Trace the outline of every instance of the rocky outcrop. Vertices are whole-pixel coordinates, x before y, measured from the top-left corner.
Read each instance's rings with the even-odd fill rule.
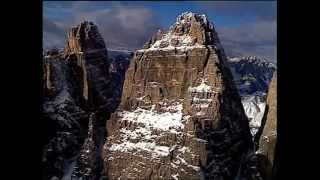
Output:
[[[64,51],[65,57],[67,61],[73,61],[76,66],[82,69],[83,95],[84,99],[86,100],[87,106],[91,108],[91,110],[99,110],[107,112],[112,112],[116,107],[117,102],[114,102],[114,92],[114,87],[117,86],[111,80],[109,71],[110,63],[104,41],[98,31],[97,26],[90,22],[84,21],[79,26],[71,28],[68,34]]]
[[[277,75],[275,71],[275,73],[270,84],[270,86],[268,92],[267,102],[265,114],[262,121],[264,122],[264,127],[263,125],[261,129],[262,131],[261,137],[260,135],[257,153],[259,156],[260,161],[261,171],[265,179],[271,179],[272,175],[272,170],[274,162],[275,153],[277,138]]]
[[[166,48],[179,47],[199,45],[211,45],[220,46],[219,41],[217,38],[217,34],[212,24],[210,24],[205,15],[200,15],[194,16],[190,13],[186,13],[181,15],[177,17],[176,23],[170,27],[168,33],[163,32],[160,30],[144,45],[144,49],[148,49],[152,50],[155,48]]]
[[[111,112],[113,112],[120,102],[124,74],[129,60],[119,57],[115,59],[109,59],[105,44],[98,31],[97,26],[90,22],[85,21],[79,25],[70,29],[67,35],[66,44],[63,52],[56,50],[46,52],[43,63],[43,89],[44,93],[43,106],[43,119],[47,125],[48,132],[47,142],[44,143],[43,166],[43,179],[49,179],[53,178],[64,179],[70,179],[71,175],[75,177],[89,178],[94,179],[99,177],[102,169],[101,148],[104,143],[105,135],[105,123]]]
[[[105,172],[109,179],[215,179],[234,179],[240,171],[241,160],[245,158],[254,149],[248,123],[242,106],[240,97],[234,84],[231,73],[226,64],[226,58],[213,25],[207,20],[206,16],[192,13],[184,13],[178,17],[176,22],[167,33],[159,33],[145,45],[143,49],[137,51],[126,73],[121,103],[119,107],[107,122],[107,132],[108,136],[104,148],[103,153]],[[260,178],[257,172],[243,170],[242,172],[250,172],[250,176]]]
[[[91,53],[95,52],[99,52],[103,55],[107,55],[107,52],[105,44],[103,39],[98,30],[97,26],[92,22],[91,22],[86,21],[82,22],[77,26],[71,28],[67,34],[67,38],[64,50],[65,55],[76,54],[78,54],[82,52]],[[102,56],[102,58],[105,58],[105,56]]]
[[[42,166],[43,168],[43,179],[49,179],[52,177],[63,177],[66,161],[76,156],[77,152],[80,148],[84,138],[82,134],[86,132],[81,124],[86,124],[87,114],[80,104],[81,100],[81,96],[79,96],[77,87],[74,83],[76,78],[75,72],[69,68],[69,63],[63,60],[60,55],[54,55],[46,56],[44,60],[44,86],[43,109],[43,114],[42,119],[46,125],[46,130],[47,134],[46,138],[46,142],[44,142]]]

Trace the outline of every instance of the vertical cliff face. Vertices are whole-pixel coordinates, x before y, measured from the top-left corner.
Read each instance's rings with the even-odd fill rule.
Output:
[[[97,26],[90,22],[85,21],[78,26],[71,28],[68,33],[64,53],[67,61],[73,61],[75,66],[82,69],[83,96],[87,103],[87,106],[91,108],[91,110],[98,110],[98,109],[110,112],[115,108],[115,103],[113,98],[113,92],[114,84],[111,80],[109,71],[110,63],[108,59],[108,54],[103,39],[98,31]]]
[[[126,73],[121,103],[120,107],[112,114],[111,118],[107,123],[107,130],[108,136],[104,146],[103,155],[106,175],[111,179],[123,178],[136,179],[234,179],[239,171],[241,161],[253,147],[248,122],[230,72],[225,64],[226,58],[213,25],[207,20],[206,16],[192,13],[183,13],[166,33],[160,32],[149,41],[142,49],[137,51]]]
[[[42,166],[43,168],[43,179],[49,179],[53,177],[63,177],[65,166],[67,160],[71,159],[76,155],[80,148],[84,138],[83,133],[85,133],[85,129],[82,125],[86,123],[88,117],[86,112],[82,105],[82,97],[79,90],[81,89],[76,82],[77,78],[77,72],[70,68],[70,64],[64,60],[61,54],[53,54],[45,56],[43,63],[44,76],[43,77],[44,88],[43,107],[43,116],[42,120],[45,121],[46,127],[46,141],[44,141]]]
[[[65,46],[64,53],[66,54],[70,54],[84,52],[103,52],[100,54],[106,54],[106,47],[103,39],[98,30],[97,26],[92,22],[85,21],[83,22],[82,22],[77,26],[71,28],[67,34],[67,40]]]
[[[98,27],[91,22],[84,21],[74,28],[73,26],[67,34],[66,44],[63,53],[55,50],[47,52],[44,58],[43,65],[43,87],[44,91],[43,108],[43,119],[47,124],[48,136],[44,146],[43,163],[43,179],[50,179],[54,177],[61,179],[70,179],[72,174],[74,178],[79,177],[98,178],[102,169],[101,147],[104,143],[105,133],[105,121],[118,105],[121,97],[123,78],[126,68],[127,61],[110,61],[105,44],[98,31]]]
[[[263,118],[264,125],[262,129],[262,133],[259,139],[258,149],[257,154],[259,155],[262,174],[264,175],[265,179],[271,179],[272,175],[272,170],[274,162],[275,153],[277,138],[277,76],[276,72],[275,72],[269,87],[267,101],[266,109],[265,114]]]

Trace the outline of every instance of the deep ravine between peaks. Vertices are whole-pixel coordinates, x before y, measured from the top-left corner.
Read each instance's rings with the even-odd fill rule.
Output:
[[[276,65],[272,63],[262,59],[255,57],[250,56],[248,57],[228,57],[227,61],[230,69],[232,73],[234,81],[237,87],[239,93],[241,97],[241,100],[245,110],[245,112],[249,120],[250,129],[253,136],[255,137],[261,125],[261,121],[264,114],[266,104],[266,100],[269,84],[276,69]]]

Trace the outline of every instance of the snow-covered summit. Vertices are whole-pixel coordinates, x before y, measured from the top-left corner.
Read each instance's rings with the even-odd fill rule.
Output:
[[[264,66],[270,68],[275,68],[276,70],[276,64],[269,61],[265,59],[260,58],[256,56],[244,56],[242,57],[228,57],[228,62],[231,63],[246,63],[246,64],[250,63],[251,64],[255,64],[259,66]]]
[[[158,31],[151,39],[151,40],[147,42],[142,50],[138,50],[141,52],[157,50],[173,50],[175,49],[180,50],[184,50],[196,48],[205,48],[206,45],[214,45],[218,46],[220,44],[213,26],[208,20],[206,15],[202,14],[198,14],[190,12],[185,12],[178,16],[175,23],[171,26],[167,32]]]
[[[206,24],[208,23],[207,16],[205,14],[201,14],[201,15],[196,13],[190,12],[185,12],[183,13],[177,17],[176,22],[176,24],[190,23],[192,18],[194,18],[194,19],[203,23]]]

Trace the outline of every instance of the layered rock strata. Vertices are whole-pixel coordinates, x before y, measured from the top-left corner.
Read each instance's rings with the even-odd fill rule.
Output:
[[[233,81],[231,73],[225,64],[226,58],[213,25],[207,20],[206,16],[192,13],[184,13],[178,17],[176,22],[167,33],[159,33],[148,42],[143,49],[137,51],[126,74],[120,107],[112,114],[110,119],[107,123],[107,130],[108,136],[104,147],[103,154],[106,176],[111,179],[218,179],[234,179],[239,171],[241,159],[251,151],[253,146],[247,118],[244,112],[239,95]]]

